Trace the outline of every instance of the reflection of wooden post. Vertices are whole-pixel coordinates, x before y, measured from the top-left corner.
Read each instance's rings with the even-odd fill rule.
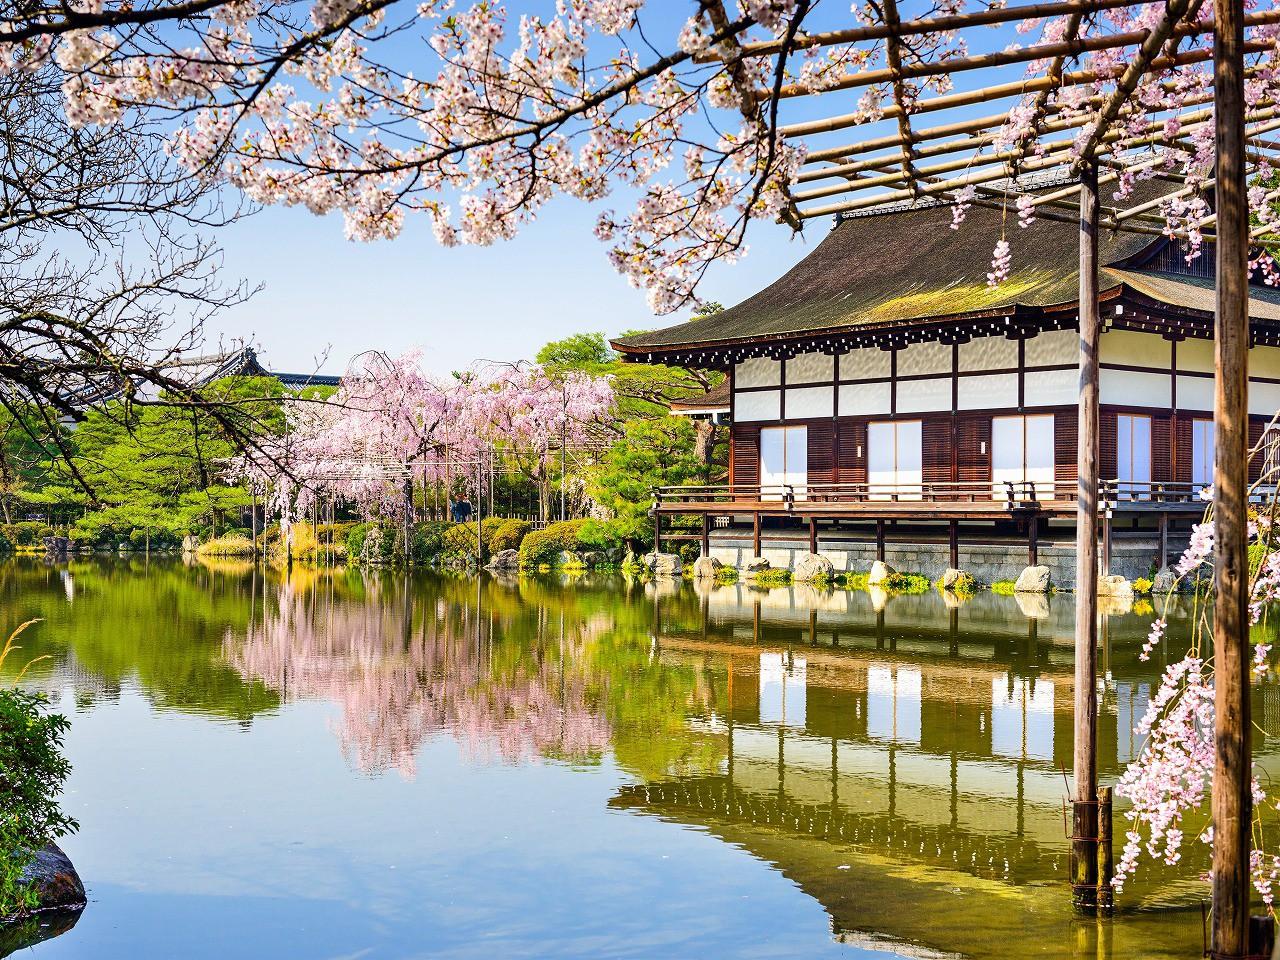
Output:
[[[1112,787],[1101,787],[1098,791],[1098,826],[1097,871],[1098,876],[1097,903],[1099,912],[1108,912],[1113,908],[1114,902],[1112,887],[1113,870],[1112,819]]]
[[[1100,336],[1097,236],[1098,197],[1097,168],[1091,162],[1081,172],[1079,239],[1079,403],[1077,453],[1078,478],[1076,540],[1076,602],[1074,640],[1074,795],[1073,800],[1071,866],[1074,906],[1087,911],[1096,905],[1096,885],[1096,687],[1097,558],[1096,547],[1099,474],[1099,390],[1098,351]]]
[[[817,646],[817,611],[816,607],[810,607],[809,614],[809,641],[811,646]]]
[[[1247,524],[1248,229],[1244,145],[1243,55],[1243,0],[1215,0],[1215,41],[1216,207],[1217,211],[1215,345],[1214,603],[1213,640],[1215,687],[1215,767],[1212,796],[1213,851],[1212,870],[1213,902],[1211,952],[1220,957],[1240,957],[1248,952],[1251,830],[1251,726],[1249,693]]]
[[[883,562],[885,559],[885,523],[883,519],[876,519],[876,560]]]
[[[758,511],[753,514],[753,556],[757,557],[761,556],[761,517]]]
[[[753,608],[753,642],[758,645],[760,641],[761,609],[761,601],[756,598]]]
[[[1101,576],[1108,576],[1111,572],[1112,548],[1112,533],[1113,529],[1111,508],[1107,507],[1103,512],[1102,523],[1102,563]]]

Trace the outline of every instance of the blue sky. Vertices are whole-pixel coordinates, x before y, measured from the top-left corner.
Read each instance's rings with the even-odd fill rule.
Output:
[[[409,216],[400,238],[372,244],[345,241],[340,217],[317,218],[302,208],[269,208],[217,233],[226,254],[225,276],[264,286],[247,304],[225,311],[210,327],[210,335],[256,342],[273,370],[341,373],[349,357],[374,347],[396,354],[412,346],[424,346],[429,369],[439,374],[466,366],[476,359],[513,360],[532,357],[544,342],[576,332],[600,330],[612,335],[624,330],[664,326],[686,319],[688,311],[657,318],[649,311],[643,292],[630,287],[608,264],[605,245],[592,235],[595,208],[568,198],[553,203],[514,240],[493,246],[442,248],[435,242],[425,218]],[[815,247],[831,226],[826,219],[809,223],[804,234],[792,241],[790,228],[768,222],[753,223],[749,235],[750,253],[735,265],[715,265],[701,290],[703,296],[731,306],[769,283]]]

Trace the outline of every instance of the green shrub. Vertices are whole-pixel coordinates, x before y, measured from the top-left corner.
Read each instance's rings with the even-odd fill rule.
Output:
[[[253,556],[254,552],[254,544],[250,538],[239,534],[231,534],[212,539],[199,545],[196,552],[199,556],[228,557]]]
[[[928,592],[931,586],[930,581],[923,575],[894,572],[881,582],[880,586],[887,591],[900,594],[920,594]]]
[[[581,535],[588,523],[588,520],[579,519],[553,523],[540,530],[531,530],[524,537],[519,550],[521,564],[525,566],[533,566],[553,563],[562,551],[588,548],[592,544],[582,541]]]
[[[446,521],[428,521],[420,524],[415,528],[412,553],[412,561],[416,564],[427,564],[433,561],[445,551],[445,532],[451,525]]]
[[[737,582],[739,578],[739,570],[735,567],[724,565],[716,573],[715,579],[718,583],[725,584],[732,584]]]
[[[961,598],[968,598],[974,595],[977,585],[972,575],[963,571],[956,582],[950,588],[945,588],[941,578],[934,583],[940,591],[950,592]]]
[[[1015,594],[1016,581],[1012,580],[1000,580],[992,583],[990,588],[993,593],[1000,595],[1011,596]]]
[[[490,552],[495,554],[508,549],[519,549],[524,537],[531,531],[532,525],[526,520],[512,518],[503,519],[490,540]],[[489,528],[485,526],[486,533]]]
[[[354,559],[359,557],[362,553],[365,541],[369,531],[376,525],[366,522],[353,524],[348,531],[346,540],[348,556]]]
[[[474,557],[477,552],[477,524],[473,522],[462,524],[448,524],[443,531],[442,553],[449,556]],[[495,550],[493,544],[499,532],[508,521],[497,517],[489,517],[480,522],[480,532],[483,537],[483,556],[486,560]]]
[[[793,578],[791,571],[784,568],[769,568],[758,573],[749,579],[749,583],[762,587],[784,586],[790,584]]]
[[[47,712],[48,700],[44,694],[14,688],[0,690],[0,919],[21,916],[40,906],[35,892],[22,883],[22,874],[40,848],[79,828],[75,820],[62,811],[58,800],[71,769],[61,750],[70,723],[64,716]],[[26,625],[15,631],[0,652],[0,664],[17,649],[13,641]]]
[[[0,525],[0,535],[4,536],[10,543],[17,546],[26,547],[40,546],[44,538],[53,535],[53,528],[42,521],[21,521],[16,523]]]

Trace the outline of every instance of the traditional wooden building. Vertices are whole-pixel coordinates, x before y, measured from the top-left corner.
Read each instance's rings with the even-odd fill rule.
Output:
[[[906,569],[929,566],[920,552],[948,542],[950,562],[991,575],[1017,570],[1010,550],[1051,565],[1058,583],[1070,583],[1076,489],[1078,377],[1078,229],[1074,222],[1040,219],[1021,229],[1013,212],[975,206],[957,230],[948,204],[921,200],[861,215],[842,216],[813,252],[769,287],[723,313],[613,342],[629,360],[719,369],[728,373],[732,448],[729,486],[660,492],[657,517],[693,514],[705,517],[703,542],[731,559],[781,549],[821,548],[847,567],[865,558],[869,542],[883,558],[887,534]],[[1160,235],[1105,230],[1100,238],[1101,426],[1105,561],[1132,577],[1164,564],[1202,509],[1198,492],[1211,482],[1213,466],[1213,248],[1190,260],[1185,246]],[[1249,406],[1253,439],[1259,441],[1280,404],[1280,293],[1257,279],[1252,283]],[[1013,248],[1013,272],[997,286],[987,284],[992,250],[1003,235]]]

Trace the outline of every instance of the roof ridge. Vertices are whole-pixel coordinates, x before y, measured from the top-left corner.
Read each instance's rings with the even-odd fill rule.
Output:
[[[984,192],[993,192],[1014,190],[1020,192],[1047,190],[1072,185],[1078,181],[1059,169],[1023,174],[1017,177],[994,181],[983,186]],[[835,213],[833,227],[846,220],[853,220],[949,205],[954,202],[939,196],[927,195],[866,209]]]

